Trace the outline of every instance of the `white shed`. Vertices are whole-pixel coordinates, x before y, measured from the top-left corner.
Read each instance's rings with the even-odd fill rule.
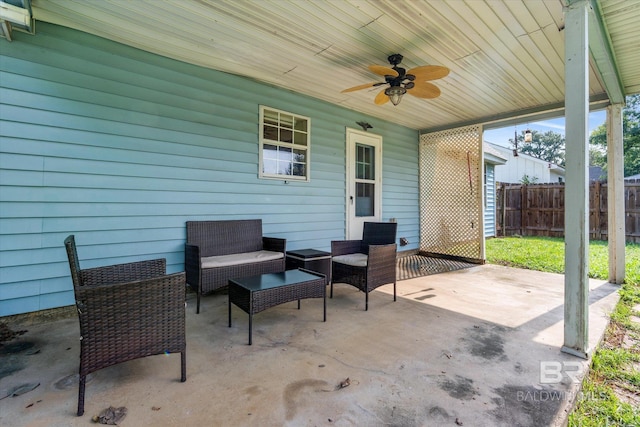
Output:
[[[506,158],[506,164],[495,171],[495,179],[497,182],[512,183],[520,183],[525,175],[537,183],[547,183],[564,182],[565,173],[565,169],[559,166],[523,153],[518,153],[515,156],[513,149],[486,142],[485,147],[490,147],[499,153],[502,157]]]

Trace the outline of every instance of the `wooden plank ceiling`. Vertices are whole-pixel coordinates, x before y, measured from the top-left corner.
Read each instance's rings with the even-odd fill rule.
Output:
[[[508,1],[498,0],[439,1],[361,0],[250,0],[32,0],[35,19],[70,27],[164,56],[226,72],[244,76],[307,95],[416,129],[432,129],[494,119],[561,106],[564,101],[564,67],[563,0]],[[403,67],[408,68],[424,65],[444,65],[452,70],[447,77],[433,82],[441,89],[442,95],[435,99],[421,99],[406,95],[398,106],[374,104],[374,97],[385,86],[341,94],[344,88],[384,80],[366,68],[372,64],[388,66],[387,57],[395,52],[404,55]],[[639,41],[640,1],[600,0],[597,4],[610,35],[613,51],[626,93],[640,92],[640,52]],[[589,92],[594,100],[606,98],[604,87],[592,64]]]

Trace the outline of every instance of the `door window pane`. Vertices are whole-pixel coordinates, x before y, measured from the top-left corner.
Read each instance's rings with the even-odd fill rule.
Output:
[[[375,179],[374,160],[374,147],[372,146],[357,144],[356,147],[356,179],[366,179],[371,180]]]
[[[355,209],[357,217],[365,217],[374,216],[375,194],[374,189],[376,185],[369,183],[356,183],[356,209]]]

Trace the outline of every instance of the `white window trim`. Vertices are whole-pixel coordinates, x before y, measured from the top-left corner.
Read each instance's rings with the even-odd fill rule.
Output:
[[[260,105],[259,114],[259,179],[271,179],[285,181],[290,181],[309,182],[311,171],[311,139],[310,135],[311,127],[311,119],[308,117],[282,110],[262,105]],[[296,119],[303,119],[307,121],[307,142],[306,146],[284,143],[267,139],[264,138],[264,110],[268,110],[292,116]],[[264,173],[264,144],[266,144],[290,147],[306,151],[305,160],[305,170],[306,172],[304,177],[291,175],[269,174]]]

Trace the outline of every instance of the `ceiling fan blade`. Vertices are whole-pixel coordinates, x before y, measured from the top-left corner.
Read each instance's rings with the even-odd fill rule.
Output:
[[[440,96],[441,92],[439,88],[433,84],[426,82],[417,82],[413,88],[407,90],[407,93],[420,98],[428,98],[426,99],[435,98]]]
[[[356,91],[364,89],[373,87],[380,84],[384,84],[385,83],[372,82],[374,83],[369,83],[360,85],[346,89],[341,91],[341,93],[344,93]]]
[[[407,74],[411,74],[415,76],[417,81],[423,81],[439,79],[444,77],[448,75],[450,71],[448,68],[443,66],[428,65],[414,68],[407,71]]]
[[[388,95],[384,94],[386,89],[378,93],[378,95],[376,96],[374,101],[376,105],[382,105],[386,103],[390,100]]]
[[[373,65],[369,65],[369,70],[379,75],[384,76],[389,75],[395,77],[399,76],[399,73],[395,70],[389,67],[383,66]]]

